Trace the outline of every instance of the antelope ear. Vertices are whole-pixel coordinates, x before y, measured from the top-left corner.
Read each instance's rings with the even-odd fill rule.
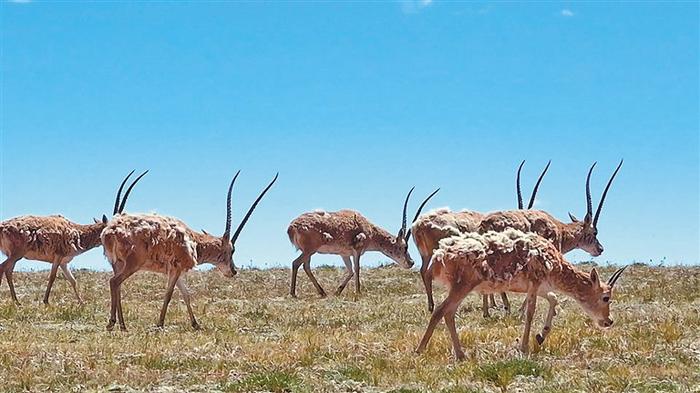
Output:
[[[572,222],[579,222],[579,221],[573,214],[569,212],[568,215],[569,213],[569,218],[570,218]]]
[[[107,224],[108,220],[106,216],[106,215],[103,214],[102,218],[102,222],[103,224]]]
[[[600,281],[598,273],[596,269],[594,268],[593,267],[590,273],[590,279],[594,287],[595,286],[600,286]]]
[[[99,223],[100,222],[97,218],[93,218],[94,223]]]

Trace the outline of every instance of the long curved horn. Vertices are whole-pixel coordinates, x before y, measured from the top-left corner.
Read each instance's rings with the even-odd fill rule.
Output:
[[[422,202],[417,211],[412,222],[411,223],[415,222],[418,218],[423,208],[430,199],[438,192],[439,192],[440,188],[438,188],[433,192]],[[407,243],[410,238],[412,228],[410,227],[409,227],[406,234],[405,239]]]
[[[525,163],[524,159],[519,166],[518,169],[516,177],[516,188],[518,204],[518,209],[523,209],[523,205],[521,189],[520,181],[521,173],[522,168]]]
[[[593,227],[597,227],[597,225],[598,219],[602,209],[602,207],[608,191],[614,179],[621,167],[623,163],[623,160],[621,160],[606,186],[603,193],[593,220]]]
[[[254,202],[246,214],[233,235],[230,242],[234,245],[241,231],[250,217],[253,211],[263,197],[276,181],[280,173],[277,173],[273,179],[262,192]]]
[[[227,198],[227,213],[226,217],[225,231],[222,237],[228,239],[230,234],[231,222],[232,210],[231,206],[232,190],[235,182],[240,173],[239,169],[234,176],[232,180],[228,189]]]
[[[144,176],[148,173],[148,170],[147,170],[135,179],[127,189],[126,194],[125,192],[124,197],[121,202],[118,213],[122,213],[124,209],[129,195],[136,183]]]
[[[595,161],[589,170],[587,177],[586,184],[586,193],[587,207],[586,220],[589,220],[593,214],[592,209],[592,202],[590,188],[590,180],[592,172],[597,163]]]
[[[415,188],[415,186],[410,189],[410,190],[407,195],[403,206],[402,220],[402,224],[401,228],[399,232],[399,236],[403,236],[406,232],[407,218],[407,206],[411,195]]]
[[[531,209],[534,204],[536,195],[541,182],[543,178],[551,164],[551,160],[549,160],[546,166],[541,174],[538,179],[533,189],[533,190],[527,209]]]
[[[124,179],[119,187],[115,202],[113,211],[113,215],[116,215],[118,212],[121,195],[123,188],[127,181],[134,172],[136,170],[132,170]]]
[[[624,266],[613,273],[613,274],[609,279],[607,283],[610,287],[613,287],[621,275],[625,270],[628,266]]]

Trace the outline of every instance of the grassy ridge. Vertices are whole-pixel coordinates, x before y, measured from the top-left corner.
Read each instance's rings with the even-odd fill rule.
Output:
[[[611,391],[615,392],[700,391],[700,268],[655,268],[635,265],[623,275],[612,308],[615,327],[605,332],[593,327],[573,300],[560,296],[559,315],[555,318],[553,331],[544,347],[524,359],[515,349],[522,325],[517,317],[500,315],[487,320],[481,318],[479,297],[471,294],[463,304],[456,321],[468,360],[458,364],[451,359],[449,339],[442,323],[436,332],[425,356],[413,354],[429,318],[418,274],[393,267],[363,270],[364,295],[354,302],[350,286],[343,296],[319,300],[304,274],[300,273],[299,299],[288,298],[289,270],[244,270],[234,280],[227,279],[214,272],[194,272],[187,277],[202,331],[191,330],[185,308],[176,291],[163,331],[154,328],[165,288],[165,277],[147,273],[139,273],[125,284],[123,294],[127,332],[105,332],[109,302],[108,273],[75,272],[86,305],[77,305],[65,280],[57,279],[50,307],[41,304],[47,273],[16,273],[15,280],[22,306],[18,309],[10,301],[5,281],[0,294],[0,391],[76,391],[93,390],[208,391],[241,392],[389,391],[402,392]],[[333,290],[343,274],[339,269],[323,268],[314,270],[325,289]],[[535,333],[541,326],[547,302],[539,301]],[[516,309],[523,297],[513,296]],[[435,298],[440,299],[445,295],[438,288]],[[603,269],[605,279],[614,270]]]

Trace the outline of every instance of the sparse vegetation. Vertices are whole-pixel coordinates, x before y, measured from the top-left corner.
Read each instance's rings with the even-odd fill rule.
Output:
[[[449,339],[442,323],[423,356],[413,354],[429,318],[419,274],[394,267],[363,270],[363,296],[355,302],[351,291],[340,297],[318,298],[306,277],[300,277],[299,300],[288,297],[289,269],[244,270],[233,280],[213,272],[193,272],[188,275],[195,311],[204,329],[192,331],[184,305],[176,291],[164,331],[154,328],[162,300],[164,277],[140,272],[123,287],[123,301],[129,332],[105,332],[109,311],[108,273],[75,271],[86,304],[78,306],[66,280],[57,280],[50,307],[41,304],[47,272],[15,273],[21,308],[13,306],[4,281],[0,293],[0,391],[111,391],[328,392],[546,392],[677,392],[700,391],[700,268],[649,267],[636,265],[624,274],[612,308],[616,326],[605,332],[594,327],[573,301],[563,296],[553,330],[544,346],[525,358],[516,350],[522,322],[515,316],[482,318],[477,295],[468,296],[459,312],[457,325],[468,360],[456,364],[451,356]],[[314,270],[323,286],[333,288],[344,273],[341,269],[324,268]],[[545,304],[539,301],[536,327],[541,326]],[[523,297],[513,295],[515,310]],[[615,269],[602,269],[605,277]],[[435,299],[445,296],[438,288]]]

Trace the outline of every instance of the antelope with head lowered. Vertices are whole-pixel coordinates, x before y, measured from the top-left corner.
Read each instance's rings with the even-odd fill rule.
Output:
[[[11,296],[15,303],[19,304],[13,281],[13,272],[16,262],[23,258],[52,263],[47,286],[43,300],[45,304],[49,304],[49,296],[59,267],[72,287],[78,302],[82,302],[75,279],[68,267],[68,263],[75,257],[100,245],[100,234],[107,224],[108,218],[103,215],[101,220],[94,219],[94,223],[85,225],[75,223],[59,215],[50,216],[21,216],[0,222],[0,250],[8,257],[0,266],[0,283],[3,275],[7,278]],[[133,173],[133,170],[122,182],[118,191],[112,216],[120,215],[124,209],[129,195],[134,186],[148,171],[140,175],[128,188],[122,201],[120,200],[124,185]]]
[[[453,212],[448,209],[438,209],[417,218],[413,225],[414,241],[420,253],[422,262],[420,273],[426,292],[428,300],[428,309],[432,312],[434,308],[432,285],[432,279],[430,275],[429,264],[434,251],[438,248],[440,240],[448,237],[471,232],[478,232],[482,221],[486,215],[478,212],[466,210],[458,212]],[[531,208],[534,204],[536,195],[542,180],[550,165],[550,160],[540,175],[534,187],[527,209]],[[520,174],[525,161],[523,161],[518,168],[516,179],[516,188],[518,199],[518,209],[523,209],[522,196],[520,186]],[[483,313],[484,317],[489,317],[489,297],[491,300],[491,304],[496,305],[492,295],[483,295]],[[506,293],[501,294],[505,308],[509,311],[509,303]]]
[[[423,337],[416,351],[420,353],[424,351],[439,320],[444,318],[450,335],[455,355],[459,361],[464,358],[455,324],[455,315],[459,305],[466,295],[472,291],[483,293],[506,292],[504,291],[527,293],[526,318],[519,349],[524,353],[529,352],[529,337],[538,295],[544,291],[557,291],[574,298],[600,328],[612,327],[613,321],[609,316],[614,286],[625,268],[618,269],[606,283],[602,283],[595,268],[589,273],[582,272],[564,259],[562,253],[548,240],[534,233],[525,233],[511,228],[501,232],[467,233],[442,240],[438,250],[434,253],[430,267],[433,277],[446,285],[449,295],[434,311]]]
[[[175,286],[179,289],[186,305],[191,324],[194,329],[200,328],[191,308],[189,292],[182,275],[197,265],[203,263],[211,263],[228,278],[237,274],[233,258],[235,243],[243,228],[260,201],[277,179],[277,174],[256,199],[232,236],[230,235],[231,223],[231,198],[233,186],[240,172],[238,171],[229,186],[227,196],[227,209],[225,229],[223,236],[214,236],[204,232],[196,232],[178,219],[155,214],[136,214],[120,215],[110,222],[102,233],[102,241],[106,257],[113,266],[114,276],[109,280],[111,299],[110,317],[107,329],[112,330],[118,317],[121,330],[126,330],[121,303],[121,286],[124,281],[139,270],[151,271],[166,274],[168,278],[166,293],[157,326],[163,327],[166,314]]]
[[[563,254],[575,249],[582,249],[594,257],[602,254],[603,248],[597,237],[598,231],[597,225],[606,196],[612,183],[623,163],[622,159],[608,181],[604,190],[594,216],[590,188],[590,179],[596,163],[592,165],[588,172],[586,183],[587,212],[583,221],[579,221],[570,213],[571,223],[563,223],[544,211],[536,210],[524,210],[497,212],[491,213],[484,217],[479,228],[479,232],[495,231],[499,232],[510,228],[519,230],[523,232],[533,232],[552,242],[555,248]],[[543,286],[540,290],[539,296],[546,298],[550,305],[546,320],[541,334],[537,334],[537,340],[541,344],[550,332],[552,320],[556,313],[557,298],[553,293],[547,292]]]
[[[296,285],[298,269],[303,265],[304,270],[321,297],[325,297],[326,293],[310,270],[310,258],[314,253],[340,255],[345,263],[346,275],[336,290],[336,295],[340,295],[348,283],[355,276],[355,292],[356,296],[360,294],[360,258],[366,251],[378,251],[398,263],[403,268],[412,268],[413,262],[408,251],[408,241],[411,235],[411,229],[407,229],[407,207],[410,196],[414,189],[413,187],[406,197],[403,208],[402,225],[396,236],[372,223],[357,211],[349,210],[342,210],[335,212],[327,212],[321,211],[305,213],[293,220],[290,224],[287,231],[290,241],[302,253],[292,263],[290,295],[296,298]],[[425,205],[439,190],[437,189],[424,200],[417,210],[416,218]]]

